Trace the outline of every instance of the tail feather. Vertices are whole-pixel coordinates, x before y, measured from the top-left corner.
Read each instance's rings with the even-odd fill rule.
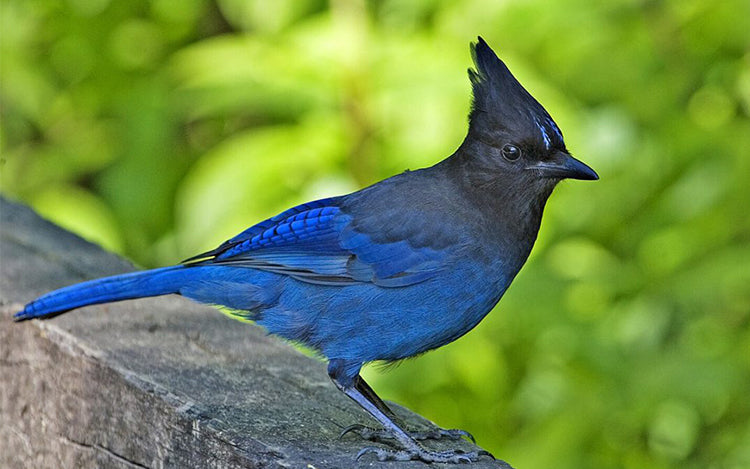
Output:
[[[124,274],[88,281],[62,288],[51,292],[27,304],[23,310],[13,315],[16,321],[52,316],[83,306],[117,301],[136,298],[156,296],[178,292],[190,276],[189,272],[192,268],[180,265],[170,267]]]

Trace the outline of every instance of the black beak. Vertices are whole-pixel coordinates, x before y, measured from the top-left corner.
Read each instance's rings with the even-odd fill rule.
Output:
[[[557,152],[551,161],[544,161],[536,163],[527,167],[527,169],[538,170],[543,176],[563,179],[567,178],[583,180],[598,180],[599,177],[595,171],[587,165],[568,154],[563,152]]]

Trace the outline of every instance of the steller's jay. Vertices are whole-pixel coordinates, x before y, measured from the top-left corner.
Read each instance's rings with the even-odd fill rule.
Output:
[[[385,428],[379,431],[358,425],[347,428],[374,442],[394,438],[401,448],[396,451],[367,446],[357,456],[372,452],[381,460],[421,460],[427,462],[474,462],[487,452],[426,451],[416,439],[471,436],[462,430],[406,431],[395,415],[359,375],[362,365],[374,361],[398,361],[447,344],[473,329],[498,302],[526,260],[536,239],[546,201],[557,183],[565,178],[596,180],[598,174],[568,153],[561,132],[546,111],[521,85],[481,37],[471,47],[476,70],[468,69],[474,94],[468,136],[449,158],[431,167],[402,173],[353,193],[302,204],[255,225],[213,249],[174,266],[98,279],[59,289],[34,300],[14,316],[18,320],[48,317],[86,305],[175,293],[200,302],[230,307],[238,317],[250,319],[274,334],[320,351],[328,360],[328,374],[338,388],[368,412]]]

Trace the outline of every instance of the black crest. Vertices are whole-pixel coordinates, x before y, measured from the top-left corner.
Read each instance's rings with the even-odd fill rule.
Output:
[[[546,148],[564,148],[563,135],[549,114],[536,99],[531,96],[483,39],[479,37],[477,43],[470,45],[476,69],[468,69],[473,91],[473,100],[470,121],[471,127],[480,131],[495,127],[514,130],[527,129],[529,134],[537,135]]]

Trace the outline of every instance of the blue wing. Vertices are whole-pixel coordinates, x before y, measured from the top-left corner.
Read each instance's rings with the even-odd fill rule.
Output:
[[[368,282],[387,287],[397,287],[411,285],[432,278],[440,269],[445,255],[443,251],[426,246],[413,246],[407,237],[376,242],[371,235],[356,228],[355,218],[342,209],[341,198],[328,198],[300,205],[251,227],[213,250],[184,261],[187,265],[230,265],[240,267],[250,267],[291,276],[305,282],[330,285],[343,285],[362,282]]]

